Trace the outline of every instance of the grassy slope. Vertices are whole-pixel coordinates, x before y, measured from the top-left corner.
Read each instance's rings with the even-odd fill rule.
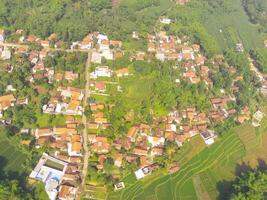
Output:
[[[227,0],[228,4],[230,4],[231,9],[229,14],[222,6],[212,10],[212,13],[207,11],[203,10],[202,21],[205,26],[210,33],[215,37],[221,48],[223,50],[230,47],[234,47],[235,43],[242,42],[244,46],[247,50],[258,47],[262,47],[263,45],[260,34],[258,32],[258,27],[250,23],[248,17],[244,11],[240,0]]]
[[[26,159],[26,155],[23,153],[10,142],[5,136],[1,135],[0,138],[0,169],[6,172],[21,172],[22,168],[21,166],[25,160]]]

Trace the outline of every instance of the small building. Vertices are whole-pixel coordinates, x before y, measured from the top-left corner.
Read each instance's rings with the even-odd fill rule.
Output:
[[[164,17],[162,18],[160,18],[160,22],[164,24],[168,24],[167,25],[171,23],[171,19]]]
[[[206,131],[205,131],[200,134],[206,144],[209,145],[213,144],[215,141],[213,140],[217,137],[214,132],[215,131],[208,130]]]
[[[117,191],[124,189],[122,188],[125,188],[125,186],[124,182],[120,182],[116,184],[114,184],[114,188],[116,192]]]
[[[0,43],[4,42],[5,38],[5,31],[2,29],[0,29]]]

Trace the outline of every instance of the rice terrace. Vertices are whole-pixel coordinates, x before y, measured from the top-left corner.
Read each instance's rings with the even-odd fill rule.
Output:
[[[131,184],[134,180],[134,177],[129,176],[129,180],[125,179],[125,183],[130,185],[125,190],[120,193],[111,193],[108,198],[110,200],[120,199],[121,200],[173,200],[215,199],[222,199],[227,198],[219,196],[221,191],[227,193],[228,185],[223,183],[234,178],[234,174],[237,173],[242,164],[242,159],[247,153],[252,152],[256,149],[261,146],[260,142],[262,134],[256,136],[254,128],[248,124],[244,124],[230,131],[222,137],[220,139],[215,145],[208,147],[196,155],[188,162],[182,166],[180,170],[176,173],[163,176],[164,172],[149,176],[145,179]],[[263,126],[257,131],[263,133],[266,127],[266,121],[265,123],[265,127]],[[240,165],[237,163],[237,161],[240,161]],[[251,138],[248,140],[245,138]]]

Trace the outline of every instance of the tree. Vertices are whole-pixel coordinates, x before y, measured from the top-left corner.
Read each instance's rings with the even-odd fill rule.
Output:
[[[246,173],[245,173],[238,177],[236,181],[233,185],[233,193],[230,199],[233,200],[264,200],[264,195],[267,191],[267,173],[258,170]]]

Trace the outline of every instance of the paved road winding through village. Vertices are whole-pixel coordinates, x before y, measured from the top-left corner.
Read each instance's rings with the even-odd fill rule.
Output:
[[[82,181],[81,188],[83,188],[85,184],[86,180],[87,173],[88,169],[88,162],[90,154],[88,146],[87,131],[88,130],[87,123],[87,119],[85,115],[86,114],[83,114],[82,119],[84,126],[85,126],[83,132],[83,139],[84,157],[84,163],[82,173]],[[83,103],[83,108],[85,109],[88,105],[88,101],[89,94],[90,78],[89,71],[91,63],[91,55],[92,55],[91,51],[89,51],[85,69],[85,77],[86,81],[85,88],[85,93]]]

